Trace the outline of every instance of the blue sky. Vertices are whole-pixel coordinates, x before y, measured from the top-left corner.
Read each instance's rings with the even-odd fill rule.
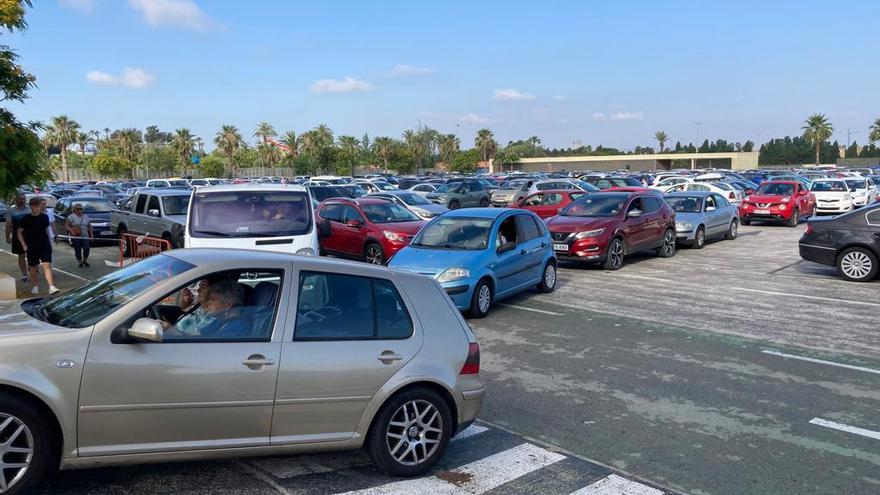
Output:
[[[45,120],[66,113],[88,129],[158,126],[164,130],[187,126],[209,143],[221,124],[236,124],[249,139],[258,121],[269,120],[279,131],[302,131],[325,122],[338,134],[397,136],[420,122],[445,132],[456,132],[469,147],[476,129],[490,127],[500,142],[536,135],[549,147],[569,146],[573,141],[626,148],[651,144],[654,131],[664,129],[673,141],[720,137],[733,141],[756,140],[798,133],[805,116],[816,111],[828,114],[836,128],[835,138],[845,143],[848,128],[854,140],[865,142],[867,125],[880,116],[880,73],[876,37],[880,8],[878,1],[765,1],[761,2],[653,1],[608,1],[328,2],[216,0],[38,0],[28,16],[29,30],[1,38],[19,51],[26,69],[38,76],[38,86],[24,106],[12,106],[22,119]]]

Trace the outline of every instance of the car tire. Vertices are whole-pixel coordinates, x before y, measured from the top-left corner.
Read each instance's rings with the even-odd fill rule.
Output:
[[[493,293],[491,285],[486,279],[482,279],[477,284],[474,289],[471,300],[469,311],[470,316],[474,318],[483,318],[487,315],[493,299]]]
[[[618,237],[611,240],[607,248],[607,253],[606,258],[601,267],[606,270],[618,270],[623,267],[625,254],[625,247],[621,238]]]
[[[117,233],[119,240],[122,257],[125,258],[131,256],[129,243],[125,240],[125,236],[128,232],[127,228],[123,227],[118,227]]]
[[[375,242],[370,242],[365,245],[364,252],[364,257],[366,262],[370,264],[379,265],[384,265],[386,261],[385,255],[381,245]]]
[[[393,396],[384,404],[375,417],[367,442],[367,450],[374,464],[388,475],[399,477],[413,477],[425,474],[437,463],[442,456],[453,432],[453,418],[449,405],[436,391],[421,387],[408,390]],[[424,421],[424,417],[431,417],[432,421]],[[428,444],[424,441],[437,442]]]
[[[725,235],[725,240],[733,240],[737,237],[738,233],[738,223],[736,219],[733,219],[730,225],[728,230]]]
[[[795,209],[786,224],[789,227],[797,227],[799,222],[799,210]]]
[[[489,205],[489,200],[485,198],[484,198],[480,200],[479,206],[482,207],[488,207]]]
[[[836,265],[840,274],[845,280],[857,282],[867,282],[872,280],[877,277],[880,266],[877,255],[868,249],[861,247],[852,247],[841,252],[836,261]]]
[[[10,464],[18,462],[27,464],[26,468],[0,470],[0,476],[7,476],[4,480],[8,486],[3,495],[12,495],[27,492],[29,488],[47,478],[57,466],[57,457],[52,430],[48,419],[40,409],[31,402],[18,397],[0,392],[0,426],[13,418],[0,433],[0,443],[7,443],[15,432],[19,432],[11,445],[4,445],[5,448],[12,447],[18,449],[31,448],[30,461],[26,462],[27,454],[23,452],[6,452],[2,461]]]
[[[665,258],[673,257],[676,253],[676,235],[674,229],[667,229],[664,234],[661,246],[656,249],[657,256]]]
[[[166,233],[161,236],[162,240],[167,241],[172,249],[177,249],[178,247],[174,241],[171,235]]]
[[[548,261],[543,270],[541,280],[537,286],[537,290],[542,293],[551,293],[555,288],[557,280],[557,276],[556,263],[552,261]]]
[[[460,208],[460,202],[457,200],[451,200],[448,204],[448,209],[451,210],[455,210]]]
[[[694,240],[691,246],[692,248],[697,250],[702,249],[705,245],[706,238],[705,235],[705,230],[703,226],[699,226],[695,234]]]

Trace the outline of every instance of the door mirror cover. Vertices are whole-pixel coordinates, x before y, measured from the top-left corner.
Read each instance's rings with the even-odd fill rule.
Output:
[[[160,214],[159,210],[155,209],[150,209],[147,211],[147,215],[150,216],[154,217],[158,217],[161,215]]]
[[[354,228],[358,228],[362,226],[362,222],[359,220],[354,219],[346,221],[346,226]]]
[[[715,211],[716,209],[716,207],[712,206],[707,206],[705,211],[708,212]]]
[[[516,243],[511,241],[509,241],[499,246],[497,250],[497,254],[501,254],[516,249]]]
[[[801,189],[798,194],[800,196],[806,196],[808,193],[808,191]]]
[[[642,216],[643,212],[641,210],[635,209],[636,210],[631,210],[626,214],[627,218],[637,218],[641,216]]]
[[[149,318],[138,318],[128,330],[127,334],[130,339],[139,342],[149,342],[160,343],[163,341],[164,331],[161,323],[157,320]]]

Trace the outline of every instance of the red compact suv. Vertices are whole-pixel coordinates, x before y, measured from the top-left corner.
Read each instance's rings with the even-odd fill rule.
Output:
[[[676,238],[675,213],[661,197],[653,193],[601,192],[580,197],[547,222],[555,252],[560,260],[574,260],[601,263],[604,269],[619,270],[623,265],[624,255],[653,248],[660,257],[670,257],[675,254]]]
[[[746,199],[744,199],[740,207],[740,220],[743,225],[749,225],[752,220],[765,220],[782,222],[791,227],[796,227],[801,218],[808,218],[813,215],[816,203],[815,195],[806,188],[801,182],[793,180],[772,180],[762,182],[759,188]]]
[[[558,214],[560,210],[567,206],[575,200],[590,192],[570,189],[560,189],[558,190],[545,190],[534,193],[518,201],[515,208],[528,210],[533,212],[543,219],[549,218]]]
[[[365,261],[374,264],[383,264],[400,249],[407,245],[426,222],[407,209],[385,199],[364,197],[359,199],[333,198],[321,202],[316,209],[316,222],[319,227],[319,241],[322,254],[328,254]]]

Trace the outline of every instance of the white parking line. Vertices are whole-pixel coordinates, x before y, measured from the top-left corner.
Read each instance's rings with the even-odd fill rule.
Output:
[[[787,292],[770,291],[739,287],[730,287],[731,290],[735,290],[759,293],[771,295],[794,297],[815,300],[848,304],[869,306],[874,307],[880,307],[880,303],[876,303],[824,297],[800,294],[786,293]]]
[[[466,438],[488,431],[488,428],[478,425],[472,425],[454,436],[450,441],[454,441],[459,440]]]
[[[619,476],[615,474],[612,474],[571,494],[572,495],[663,495],[663,492],[654,488]]]
[[[661,282],[668,283],[677,283],[677,281],[673,280],[655,277],[643,276],[639,275],[625,274],[615,273],[610,276],[611,272],[605,272],[610,274],[608,276],[628,278],[644,280],[648,280]]]
[[[527,307],[509,304],[503,303],[498,303],[499,306],[507,307],[526,311],[555,316],[561,316],[562,313],[553,312],[549,311],[536,309]]]
[[[766,354],[785,358],[792,359],[838,367],[876,374],[880,374],[880,370],[860,366],[852,365],[819,359],[795,355],[769,350],[762,350],[759,352]]]
[[[874,439],[876,440],[880,440],[880,432],[865,429],[844,424],[819,418],[813,418],[809,423],[824,427],[841,431]]]
[[[64,274],[84,281],[88,281],[89,279],[69,272],[65,270],[61,269],[56,266],[53,266],[53,270]],[[14,256],[18,256],[13,253],[4,249],[0,249],[0,253],[1,252]]]
[[[563,455],[526,443],[450,471],[442,472],[430,477],[394,482],[363,490],[347,492],[347,495],[382,495],[415,494],[448,495],[480,495],[529,473],[565,459]]]

